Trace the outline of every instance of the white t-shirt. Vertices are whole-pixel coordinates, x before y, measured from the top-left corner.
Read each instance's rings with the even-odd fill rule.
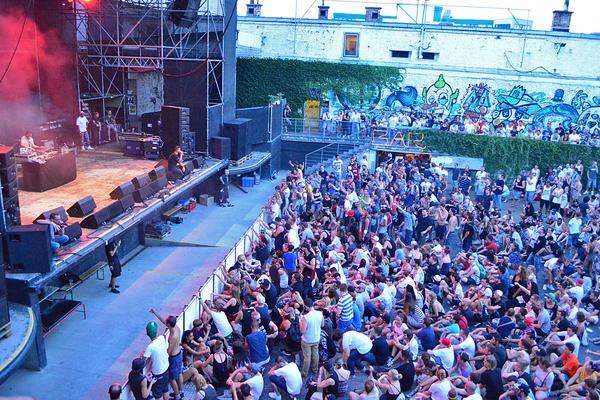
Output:
[[[87,130],[88,120],[85,116],[81,116],[76,119],[76,124],[78,127],[80,133],[86,132]]]
[[[254,399],[259,399],[263,391],[264,383],[263,376],[259,373],[254,376],[243,382],[249,385],[251,389],[251,395],[252,395]]]
[[[453,348],[449,347],[451,348],[441,348],[432,350],[432,354],[438,357],[439,357],[443,367],[448,371],[453,367],[454,361],[454,352]]]
[[[342,349],[350,351],[356,349],[359,353],[363,355],[368,353],[372,349],[373,344],[370,338],[366,335],[360,332],[354,331],[348,331],[343,334],[342,343]]]
[[[475,343],[473,339],[469,334],[458,346],[458,350],[459,349],[467,353],[471,358],[475,356],[476,351],[476,347]]]
[[[343,162],[342,160],[334,159],[332,163],[332,167],[335,172],[338,172],[342,170]]]
[[[575,334],[574,333],[571,337],[567,338],[564,340],[565,344],[568,343],[572,343],[574,346],[574,351],[573,353],[577,358],[579,355],[580,341],[577,335]]]
[[[211,315],[217,329],[222,336],[225,337],[229,336],[233,331],[230,323],[229,322],[225,313],[221,311],[219,312],[211,311]]]
[[[474,394],[463,398],[463,400],[483,400],[482,395],[478,393],[474,393]]]
[[[168,353],[168,344],[166,339],[164,335],[159,335],[148,345],[144,353],[144,358],[150,358],[151,362],[151,367],[153,375],[158,375],[162,374],[167,371],[169,366]]]
[[[288,394],[295,396],[299,395],[301,391],[302,387],[302,378],[301,373],[298,367],[295,362],[291,362],[280,368],[274,371],[274,374],[285,379]]]
[[[431,398],[433,400],[448,400],[448,394],[452,388],[449,379],[445,379],[438,382],[433,383],[430,388]]]
[[[302,317],[306,324],[306,331],[302,335],[302,341],[312,344],[320,341],[321,332],[321,328],[323,320],[323,316],[322,312],[316,310],[312,310],[306,314]]]

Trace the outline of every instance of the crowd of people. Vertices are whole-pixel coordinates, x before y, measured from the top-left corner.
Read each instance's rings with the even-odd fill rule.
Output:
[[[239,256],[232,268],[222,270],[224,290],[205,303],[202,314],[189,331],[180,332],[173,315],[165,318],[151,310],[170,332],[167,337],[158,334],[156,322],[148,323],[147,332],[151,342],[141,358],[134,360],[128,383],[136,399],[169,398],[169,382],[174,397],[182,397],[183,382],[190,380],[196,387],[196,400],[223,398],[257,400],[265,397],[315,400],[348,399],[354,400],[411,398],[440,400],[463,399],[512,400],[557,398],[597,400],[600,375],[600,354],[588,348],[599,341],[593,334],[600,308],[598,273],[600,266],[600,199],[597,194],[597,164],[576,164],[544,169],[535,166],[509,183],[502,175],[492,175],[484,169],[448,171],[426,159],[390,158],[373,167],[366,157],[345,162],[337,156],[332,166],[306,176],[301,165],[296,166],[276,188],[265,209],[265,223],[251,253]],[[150,375],[142,374],[148,358]]]
[[[470,115],[449,117],[439,114],[415,110],[394,112],[384,111],[369,114],[355,110],[342,110],[334,113],[327,110],[321,114],[320,129],[324,133],[353,137],[378,135],[390,133],[404,129],[434,129],[456,133],[460,133],[506,137],[516,137],[555,142],[587,145],[596,147],[600,145],[600,130],[597,126],[590,127],[584,124],[573,123],[568,125],[561,122],[548,123],[544,126],[540,125],[535,125],[523,119],[492,120]]]

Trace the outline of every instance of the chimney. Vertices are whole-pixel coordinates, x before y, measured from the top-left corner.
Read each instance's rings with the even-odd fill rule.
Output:
[[[381,14],[381,7],[365,7],[366,13],[365,17],[365,21],[370,22],[380,22],[382,21]]]
[[[329,6],[321,5],[319,6],[318,7],[318,19],[327,20],[328,18]]]
[[[553,11],[552,31],[566,32],[570,32],[570,25],[571,17],[573,12],[569,11],[569,6],[570,0],[564,0],[564,10],[557,10]]]
[[[250,0],[250,3],[247,4],[247,16],[251,16],[258,17],[261,15],[261,10],[262,4],[259,4],[258,0]]]

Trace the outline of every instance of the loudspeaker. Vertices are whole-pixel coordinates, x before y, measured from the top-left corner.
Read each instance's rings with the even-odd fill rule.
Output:
[[[174,24],[178,26],[187,28],[191,27],[198,18],[198,11],[200,7],[202,0],[174,0],[170,11],[169,12],[169,18]]]
[[[113,190],[110,194],[110,198],[117,200],[122,198],[134,192],[135,188],[134,184],[130,181],[129,181],[122,184]]]
[[[231,139],[227,137],[216,136],[211,138],[210,154],[216,158],[224,160],[225,159],[230,159],[231,155]]]
[[[133,194],[130,194],[118,200],[121,204],[121,209],[122,207],[123,211],[126,211],[133,207],[135,202],[134,203]]]
[[[154,181],[158,179],[163,176],[166,177],[167,172],[165,167],[163,166],[158,166],[149,172],[148,174],[151,180]]]
[[[5,146],[0,146],[0,168],[7,168],[13,166],[15,162],[14,155],[14,151],[13,147]]]
[[[95,201],[92,196],[87,196],[73,204],[72,206],[67,209],[67,214],[71,217],[82,218],[87,215],[91,213],[95,210],[96,206]]]
[[[77,239],[81,237],[82,235],[82,230],[81,226],[79,222],[74,222],[65,227],[64,231],[67,236],[71,239]]]
[[[251,120],[246,118],[236,118],[236,119],[223,123],[223,136],[231,139],[231,160],[239,160],[250,153],[251,146],[249,138],[248,127]]]
[[[206,164],[204,158],[205,157],[200,156],[195,158],[191,161],[193,161],[194,169],[196,169],[203,168]]]
[[[52,251],[50,239],[50,226],[45,224],[26,225],[9,227],[6,234],[6,249],[7,261],[16,272],[37,273],[47,273],[51,271],[52,265]]]
[[[8,182],[12,182],[17,180],[17,171],[15,165],[14,165],[7,168],[0,168],[0,182],[4,183]]]
[[[124,211],[122,207],[122,203],[120,201],[116,201],[106,206],[109,217],[109,220],[115,219],[117,217],[121,215]]]
[[[153,186],[154,192],[155,193],[159,192],[161,190],[166,187],[168,182],[166,176],[161,176],[160,178],[155,181],[152,182],[151,186]]]
[[[68,216],[63,206],[59,207],[46,211],[39,215],[34,221],[35,222],[39,220],[49,220],[51,214],[58,214],[60,218],[64,223],[68,220]]]
[[[181,146],[184,141],[184,138],[188,138],[190,131],[190,109],[185,107],[180,107],[164,105],[161,109],[161,138],[163,142],[162,152],[166,159],[173,151],[176,146]]]
[[[132,193],[134,199],[136,203],[142,203],[147,199],[154,195],[156,193],[155,186],[154,184],[146,186],[145,186],[139,189]]]
[[[194,169],[194,164],[192,160],[184,162],[185,172],[186,175],[192,173],[195,168]]]
[[[97,229],[108,221],[112,218],[110,214],[111,210],[110,209],[110,205],[103,208],[89,215],[82,220],[80,224],[82,228],[93,229]]]
[[[18,193],[18,180],[17,179],[8,182],[2,181],[2,191],[3,197],[9,197],[9,198],[17,195]]]
[[[137,190],[151,183],[151,179],[148,173],[134,177],[131,181],[131,182],[135,188]]]
[[[5,273],[3,268],[0,268],[0,329],[5,327],[10,321],[10,317],[9,313],[7,292],[6,281]]]
[[[141,122],[142,132],[149,134],[151,134],[156,136],[160,136],[160,132],[161,122],[160,120],[161,116],[161,112],[153,112],[149,113],[145,113],[140,116]]]
[[[15,197],[9,198],[4,198],[4,209],[6,220],[7,225],[20,225],[21,221],[20,216],[20,209],[18,195],[13,196]]]

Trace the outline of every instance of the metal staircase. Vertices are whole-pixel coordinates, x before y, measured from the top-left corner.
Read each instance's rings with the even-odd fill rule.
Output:
[[[324,146],[310,153],[306,154],[304,165],[306,175],[313,173],[323,164],[326,168],[330,167],[335,155],[339,154],[341,159],[345,160],[349,159],[353,156],[358,156],[363,152],[370,148],[370,143],[359,142],[357,143],[332,143]]]

